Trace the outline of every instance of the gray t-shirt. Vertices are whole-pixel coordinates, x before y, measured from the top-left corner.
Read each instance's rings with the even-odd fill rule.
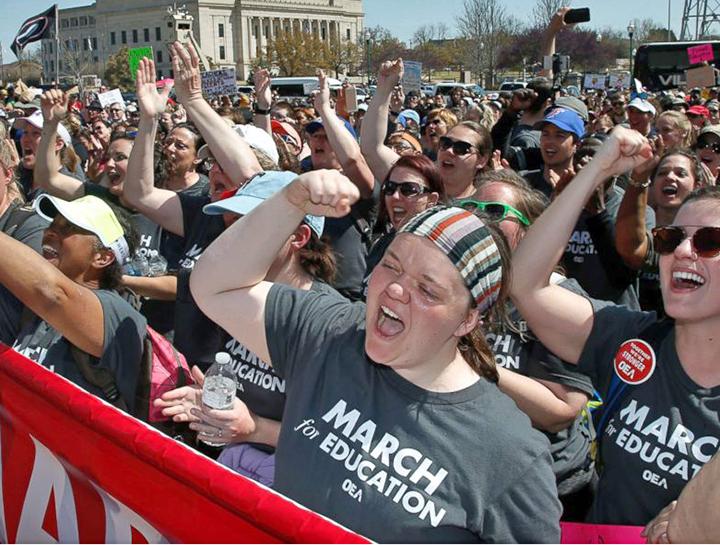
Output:
[[[558,542],[560,509],[546,438],[532,428],[528,419],[496,385],[482,379],[466,389],[451,393],[436,393],[419,388],[385,366],[372,363],[365,354],[365,306],[316,293],[300,291],[276,284],[270,291],[265,309],[266,332],[271,359],[277,372],[287,379],[287,400],[276,458],[275,489],[295,500],[372,539],[384,542]]]
[[[596,497],[590,516],[594,523],[644,525],[679,495],[686,484],[717,451],[720,435],[720,386],[709,388],[699,387],[685,372],[676,352],[675,335],[672,330],[655,349],[657,364],[651,377],[641,385],[628,386],[623,397],[606,426],[601,441],[602,470]],[[595,312],[593,327],[579,361],[579,369],[590,376],[601,395],[605,398],[614,372],[613,359],[623,341],[635,338],[656,320],[655,314],[632,311],[625,308],[594,302]]]
[[[103,354],[101,358],[91,358],[91,362],[110,369],[115,377],[118,388],[130,411],[134,410],[134,403],[146,330],[146,320],[115,292],[104,290],[96,290],[92,292],[99,298],[103,312],[104,337]],[[20,313],[23,307],[18,307],[14,315],[0,314],[0,321],[13,320],[16,337],[12,343],[15,350],[99,397],[104,398],[103,392],[85,380],[74,359],[71,350],[71,344],[47,323],[34,315],[31,320],[21,326]]]

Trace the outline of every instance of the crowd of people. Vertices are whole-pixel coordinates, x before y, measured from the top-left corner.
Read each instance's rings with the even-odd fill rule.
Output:
[[[663,92],[588,91],[575,97],[553,84],[552,74],[532,80],[526,88],[494,97],[472,97],[458,86],[449,97],[402,91],[403,60],[382,63],[374,96],[348,111],[345,88],[331,92],[323,72],[318,72],[319,89],[301,102],[274,97],[270,72],[257,69],[253,95],[204,96],[196,50],[176,42],[171,46],[174,86],[157,87],[153,60],[142,59],[136,77],[136,101],[109,105],[54,89],[28,100],[0,91],[0,319],[0,341],[105,400],[110,393],[83,373],[82,356],[107,375],[124,409],[133,412],[147,325],[165,336],[192,363],[195,382],[151,401],[169,419],[190,429],[201,452],[372,539],[390,542],[452,541],[559,542],[559,520],[642,526],[650,542],[719,538],[718,526],[711,513],[717,483],[720,394],[719,340],[720,279],[720,104],[717,89]],[[214,410],[202,404],[202,382],[218,351],[229,353],[239,387],[231,410]],[[548,27],[548,45],[563,26],[561,9]]]

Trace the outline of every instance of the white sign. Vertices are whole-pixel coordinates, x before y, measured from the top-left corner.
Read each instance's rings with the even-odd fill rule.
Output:
[[[310,96],[312,92],[319,89],[319,84],[316,80],[315,82],[311,82],[303,83],[303,94],[306,96]]]
[[[410,91],[420,91],[422,75],[422,63],[413,61],[404,61],[404,74],[401,83],[403,87],[403,91],[406,93]]]
[[[98,94],[98,100],[103,108],[110,106],[110,105],[118,102],[124,105],[124,101],[122,96],[120,90],[116,88],[106,92]]]
[[[219,95],[233,95],[237,93],[237,86],[236,82],[235,67],[201,72],[202,88],[203,93],[210,96]]]
[[[604,89],[605,87],[606,76],[603,74],[585,74],[583,85],[584,89]]]
[[[630,78],[628,74],[611,74],[609,81],[609,88],[628,88],[630,84]]]

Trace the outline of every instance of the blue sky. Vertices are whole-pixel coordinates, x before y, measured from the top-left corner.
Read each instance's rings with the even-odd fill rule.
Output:
[[[388,29],[402,40],[408,41],[416,29],[421,25],[443,22],[454,30],[456,19],[463,11],[463,0],[364,0],[367,26],[380,25]],[[571,5],[575,7],[590,7],[592,20],[590,25],[595,28],[603,28],[608,26],[619,29],[625,29],[630,20],[650,18],[666,26],[669,3],[672,11],[671,28],[679,35],[684,0],[649,0],[639,1],[617,0],[572,0]],[[4,62],[11,62],[16,59],[9,47],[22,21],[52,6],[53,0],[0,0],[2,15],[0,19],[0,37]],[[536,0],[503,0],[507,10],[521,20],[527,20]],[[61,8],[91,4],[92,0],[56,0]],[[168,5],[172,4],[172,0],[167,0]]]

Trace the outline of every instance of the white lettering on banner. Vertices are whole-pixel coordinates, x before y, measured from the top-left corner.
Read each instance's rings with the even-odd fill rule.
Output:
[[[376,423],[371,420],[361,420],[361,413],[356,409],[349,410],[346,401],[341,399],[320,418],[341,435],[328,431],[320,441],[319,449],[340,463],[363,483],[402,507],[406,512],[428,521],[433,527],[437,527],[446,515],[446,509],[438,507],[430,497],[439,489],[449,472],[444,468],[434,468],[435,463],[416,448],[401,447],[399,439],[390,433],[384,433],[377,439],[378,432]],[[321,435],[315,426],[315,419],[305,419],[293,430],[312,440]],[[341,488],[358,502],[362,502],[362,488],[355,488],[355,483],[345,480]],[[412,489],[413,485],[421,487],[422,492]]]
[[[76,504],[76,498],[80,497],[86,502],[93,501],[86,493],[76,494],[73,488],[74,484],[62,462],[46,447],[30,434],[34,454],[32,470],[28,482],[21,482],[10,461],[4,458],[0,450],[0,542],[9,543],[8,529],[16,526],[4,516],[8,513],[18,513],[14,543],[79,543],[83,528],[97,527],[97,521],[89,519],[87,513],[96,513],[95,509],[83,504]],[[90,483],[98,495],[94,500],[103,504],[105,515],[105,543],[128,543],[144,540],[149,543],[169,543],[151,524],[93,483]],[[75,473],[75,480],[82,479],[84,483],[88,482],[81,474]],[[56,529],[57,535],[50,535],[47,528]],[[0,418],[0,434],[5,432]],[[46,519],[54,512],[55,520]]]
[[[662,474],[680,477],[684,481],[690,480],[712,457],[718,449],[719,441],[715,436],[696,436],[691,430],[681,424],[673,426],[668,416],[662,416],[650,421],[650,407],[638,404],[636,400],[631,400],[629,404],[619,412],[619,419],[613,419],[613,425],[606,428],[606,435],[611,436],[618,432],[614,439],[615,443],[626,452],[640,458],[644,463],[652,465],[662,473],[657,474],[653,471],[647,470],[642,475],[643,479],[656,485],[667,488],[667,482]]]

